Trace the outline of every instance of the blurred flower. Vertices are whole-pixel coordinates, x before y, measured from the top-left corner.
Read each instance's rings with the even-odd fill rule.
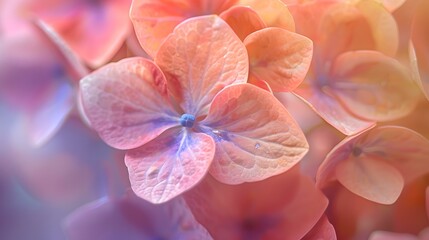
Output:
[[[374,122],[392,120],[405,116],[413,110],[417,102],[417,91],[406,68],[393,58],[398,48],[398,32],[394,18],[379,2],[372,0],[361,0],[352,2],[336,1],[310,1],[290,6],[291,11],[297,23],[297,31],[313,40],[314,44],[314,52],[313,61],[307,78],[294,92],[308,103],[324,119],[346,135],[351,135],[373,126]]]
[[[233,186],[223,184],[208,176],[198,185],[184,195],[196,219],[207,229],[214,239],[246,239],[293,240],[300,239],[309,232],[322,216],[328,202],[324,195],[318,190],[310,179],[300,174],[298,166],[287,172],[260,182],[237,185]]]
[[[115,240],[119,239],[136,240],[169,239],[182,240],[208,240],[212,239],[205,229],[195,220],[183,199],[177,198],[167,203],[156,205],[147,202],[139,198],[130,191],[128,194],[120,199],[108,198],[104,198],[81,207],[71,214],[65,221],[64,227],[70,240]]]

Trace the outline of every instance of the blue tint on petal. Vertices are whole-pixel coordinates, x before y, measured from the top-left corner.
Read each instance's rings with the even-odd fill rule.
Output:
[[[185,114],[187,113],[183,114],[180,118],[180,123],[183,127],[192,128],[195,122],[195,116],[190,114]]]

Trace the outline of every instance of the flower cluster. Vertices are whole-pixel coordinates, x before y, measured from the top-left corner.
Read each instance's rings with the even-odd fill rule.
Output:
[[[38,234],[43,238],[82,240],[89,239],[264,239],[268,240],[365,239],[427,239],[429,235],[429,114],[429,2],[425,0],[58,0],[4,0],[0,5],[0,113],[0,128],[6,137],[0,141],[0,175],[1,188],[0,208],[24,199],[23,207],[34,209],[40,202],[48,211],[42,210],[47,223]],[[9,225],[0,226],[0,238],[25,239],[36,236],[32,227],[18,233],[9,226],[24,220],[12,215],[17,209],[0,216],[12,219]],[[52,224],[60,216],[63,224]],[[52,209],[52,203],[62,211]]]

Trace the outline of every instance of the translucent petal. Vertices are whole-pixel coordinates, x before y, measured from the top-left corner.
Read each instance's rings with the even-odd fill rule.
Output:
[[[294,93],[303,100],[318,114],[327,122],[341,132],[346,135],[352,135],[374,126],[375,123],[373,122],[361,119],[353,115],[346,110],[335,97],[331,95],[324,92],[322,87],[322,90],[318,88],[309,86],[308,84],[301,84],[298,88],[294,90]]]
[[[182,128],[174,128],[165,132],[155,139],[139,148],[128,151],[125,158],[125,162],[128,168],[132,189],[138,196],[153,203],[161,203],[166,202],[175,197],[190,189],[204,177],[212,162],[215,150],[213,139],[208,135],[201,133],[195,133]]]
[[[429,141],[414,131],[401,127],[389,126],[385,126],[368,130],[355,136],[347,138],[337,145],[327,156],[325,160],[320,167],[317,176],[317,184],[322,188],[337,178],[342,178],[341,182],[350,181],[344,185],[348,188],[354,188],[353,192],[362,194],[370,200],[386,204],[394,202],[397,193],[404,182],[409,183],[429,172],[429,162],[427,159],[429,152]],[[385,200],[376,193],[384,193]],[[357,185],[351,186],[353,184],[363,184],[359,190]],[[342,164],[342,170],[338,170],[339,164]],[[384,179],[390,179],[388,183],[384,183]],[[363,177],[366,173],[368,177]],[[375,195],[370,196],[371,192]],[[370,189],[372,185],[374,189]]]
[[[203,15],[218,14],[235,4],[237,0],[220,0],[216,1],[196,0],[135,0],[132,4],[130,14],[137,36],[143,48],[150,56],[155,57],[160,46],[166,38],[174,29],[178,24],[188,18]]]
[[[286,171],[297,163],[308,152],[308,144],[300,128],[284,107],[271,93],[249,84],[240,84],[226,88],[216,96],[211,106],[208,116],[200,123],[205,127],[203,131],[215,138],[216,152],[214,161],[209,172],[219,181],[230,184],[237,184],[245,182],[259,181]]]
[[[313,53],[313,45],[311,40],[301,35],[279,28],[266,28],[262,30],[254,32],[245,39],[244,43],[248,51],[250,68],[250,74],[261,80],[266,81],[275,92],[286,91],[293,91],[304,79],[310,66]]]
[[[374,51],[356,51],[345,53],[339,56],[334,63],[331,71],[332,81],[332,89],[349,110],[362,118],[377,121],[386,121],[396,119],[404,116],[410,113],[415,107],[418,101],[418,90],[415,84],[411,80],[407,70],[398,62],[394,59]]]
[[[191,114],[195,116],[202,116],[207,114],[209,106],[215,95],[226,86],[235,83],[243,83],[247,81],[248,75],[248,61],[247,52],[244,45],[228,25],[220,18],[214,15],[191,18],[177,26],[172,34],[167,38],[156,56],[155,61],[162,70],[166,76],[169,91],[175,98],[185,113]]]
[[[128,16],[131,0],[118,0],[108,1],[105,0],[101,1],[65,1],[68,3],[59,2],[63,4],[51,4],[47,7],[40,6],[40,9],[35,10],[40,18],[52,26],[71,48],[87,63],[92,67],[96,68],[107,62],[119,49],[125,40],[126,36],[131,29],[131,25]]]
[[[167,89],[164,76],[158,67],[151,61],[141,58],[129,58],[116,63],[112,63],[103,67],[81,80],[80,85],[81,95],[84,109],[86,115],[90,121],[92,126],[99,134],[104,141],[115,148],[124,149],[129,149],[138,147],[153,139],[167,129],[173,126],[179,125],[179,117],[168,102]]]
[[[259,16],[255,11],[248,7],[240,6],[235,6],[223,12],[220,16],[223,20],[224,19],[242,41],[251,33],[264,28],[265,24]]]
[[[277,27],[294,32],[295,30],[295,23],[293,18],[286,5],[282,1],[278,0],[266,0],[262,1],[256,0],[240,0],[239,2],[241,5],[248,6],[255,10],[265,23],[269,27]]]
[[[349,159],[339,162],[336,168],[336,176],[339,182],[349,190],[357,195],[372,201],[383,204],[393,204],[398,198],[404,186],[404,181],[400,172],[386,162],[382,160],[368,156],[364,160],[360,159]]]

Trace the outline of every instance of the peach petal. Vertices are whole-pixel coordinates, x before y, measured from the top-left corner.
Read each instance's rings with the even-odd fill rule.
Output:
[[[251,34],[243,41],[248,51],[250,68],[250,73],[260,80],[264,80],[269,84],[273,91],[278,92],[291,91],[295,89],[304,79],[310,66],[313,52],[313,45],[311,40],[301,35],[279,28],[266,28]]]
[[[158,50],[165,39],[174,29],[177,25],[188,18],[203,15],[218,14],[232,6],[238,1],[236,0],[221,0],[217,1],[195,0],[134,0],[131,7],[130,14],[137,36],[142,47],[150,56],[155,57]]]
[[[219,181],[230,184],[258,181],[285,172],[297,163],[308,152],[308,144],[300,128],[280,102],[270,93],[250,84],[238,84],[226,88],[217,95],[212,104],[207,118],[200,123],[209,129],[202,129],[214,138],[216,145],[216,152],[214,161],[209,172]]]
[[[269,27],[277,27],[294,32],[295,30],[295,23],[293,18],[287,6],[280,0],[266,0],[262,1],[256,0],[240,0],[239,2],[241,5],[248,6],[255,10],[265,23]]]
[[[333,149],[327,156],[325,160],[320,167],[316,177],[318,186],[322,188],[328,185],[329,182],[341,178],[340,182],[350,181],[344,185],[348,188],[355,188],[354,192],[360,194],[364,194],[371,200],[381,203],[392,203],[403,182],[407,183],[411,182],[429,172],[429,161],[426,160],[429,153],[429,141],[417,133],[407,128],[391,126],[385,126],[368,130],[352,137],[346,138]],[[373,180],[375,189],[371,190],[370,185],[357,190],[358,186],[350,186],[357,183],[367,185]],[[381,193],[386,191],[385,195],[386,199],[379,199],[376,193]],[[388,179],[391,184],[383,183],[382,175],[384,179]],[[366,172],[370,178],[359,177],[359,174],[364,176]],[[337,169],[340,164],[342,164],[342,170]],[[349,177],[354,175],[355,182]],[[374,196],[369,195],[374,192]],[[360,182],[356,181],[358,178]]]
[[[220,16],[234,31],[237,35],[242,41],[251,33],[264,28],[265,24],[256,12],[249,7],[239,6],[235,6],[223,12]]]
[[[376,122],[369,121],[356,117],[347,111],[333,95],[327,94],[320,89],[301,84],[301,86],[294,90],[294,94],[300,98],[306,103],[321,117],[328,123],[344,134],[347,135],[352,135],[374,126]]]
[[[248,61],[247,52],[244,45],[230,27],[220,18],[214,15],[191,18],[177,26],[172,34],[167,38],[156,56],[155,61],[162,70],[166,76],[169,93],[173,96],[184,112],[196,116],[203,116],[207,114],[209,106],[216,94],[226,86],[237,83],[243,83],[247,81],[248,75]]]
[[[398,198],[401,193],[404,186],[404,180],[400,172],[396,168],[377,158],[372,158],[368,156],[363,160],[350,158],[344,161],[339,162],[336,168],[336,176],[338,180],[342,185],[355,194],[372,201],[382,204],[393,204]]]
[[[104,141],[115,148],[124,149],[129,149],[138,147],[153,139],[170,127],[179,125],[179,116],[168,103],[167,89],[164,75],[158,67],[152,62],[146,59],[137,57],[125,59],[116,63],[112,63],[103,67],[81,80],[80,85],[81,94],[84,110],[92,126],[99,134]]]
[[[393,120],[404,116],[410,113],[416,107],[418,100],[417,89],[404,66],[394,59],[374,51],[355,51],[345,53],[339,56],[334,63],[331,71],[332,81],[332,90],[350,111],[362,118],[377,121],[384,121]]]
[[[214,153],[214,140],[209,136],[202,133],[195,133],[186,129],[175,128],[167,131],[155,139],[139,148],[130,151],[126,153],[125,162],[129,171],[131,186],[134,192],[140,197],[153,203],[164,203],[190,189],[204,177],[213,159]]]
[[[399,37],[398,28],[396,22],[394,18],[386,8],[381,4],[373,0],[360,0],[355,6],[360,10],[362,14],[368,22],[371,28],[372,32],[375,42],[376,50],[377,50],[389,56],[395,56],[398,49],[399,41]]]

